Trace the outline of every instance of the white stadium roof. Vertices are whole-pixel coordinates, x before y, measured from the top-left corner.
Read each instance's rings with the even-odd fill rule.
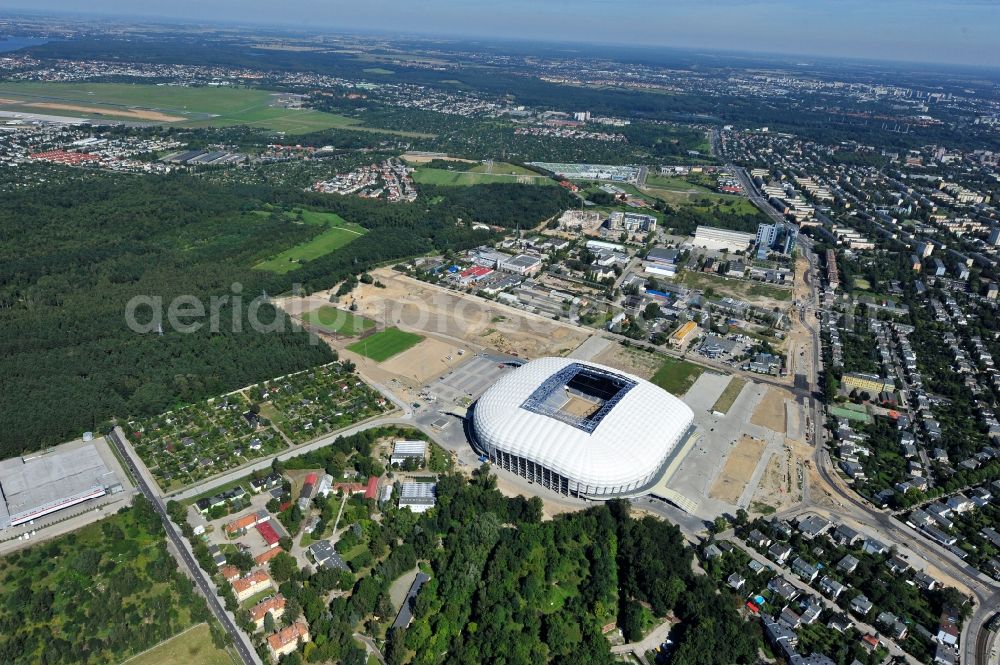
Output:
[[[496,452],[506,453],[534,463],[569,480],[571,492],[589,495],[614,495],[638,489],[652,480],[693,422],[693,411],[677,398],[646,380],[602,365],[564,358],[549,357],[532,361],[500,378],[477,402],[473,415],[475,433],[480,447],[494,459]],[[567,408],[575,396],[580,398],[575,407]]]

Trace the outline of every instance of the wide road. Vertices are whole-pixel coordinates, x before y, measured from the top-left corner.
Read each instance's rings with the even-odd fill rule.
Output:
[[[194,579],[216,617],[232,639],[232,643],[245,665],[261,665],[261,661],[245,636],[237,627],[204,575],[180,534],[176,531],[166,512],[165,506],[157,493],[152,490],[131,451],[130,446],[125,445],[124,434],[117,426],[108,436],[108,440],[112,442],[120,452],[122,458],[128,466],[144,496],[151,502],[162,521],[167,535],[173,543],[179,563],[188,569],[190,576]]]

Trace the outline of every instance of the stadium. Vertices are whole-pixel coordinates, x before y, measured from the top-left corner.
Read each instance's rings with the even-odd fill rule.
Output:
[[[470,420],[475,447],[495,465],[557,492],[590,499],[605,499],[638,493],[657,480],[668,459],[692,426],[694,412],[677,398],[648,381],[601,365],[564,358],[549,357],[531,361],[499,379],[476,403]]]

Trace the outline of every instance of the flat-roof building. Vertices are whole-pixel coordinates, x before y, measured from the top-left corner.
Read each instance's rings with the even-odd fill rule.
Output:
[[[0,462],[0,492],[2,496],[0,503],[0,529],[11,528],[91,499],[101,497],[120,484],[118,477],[108,469],[94,444],[86,444],[73,449],[40,453],[33,456],[12,458]]]
[[[424,441],[416,440],[411,441],[397,441],[394,445],[393,451],[390,457],[390,465],[402,465],[409,459],[414,459],[422,462],[427,453],[428,444]]]
[[[400,487],[399,508],[407,508],[416,513],[421,513],[427,511],[435,505],[436,500],[435,495],[436,487],[436,483],[414,482],[403,482]]]
[[[747,250],[756,239],[756,234],[736,231],[707,226],[697,226],[694,238],[694,245],[712,250],[726,250],[733,252]]]

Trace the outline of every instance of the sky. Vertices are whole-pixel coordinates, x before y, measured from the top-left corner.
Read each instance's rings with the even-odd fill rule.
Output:
[[[115,15],[265,24],[318,30],[358,30],[445,36],[697,48],[980,65],[1000,68],[1000,0],[501,0],[224,0],[88,0],[87,12]],[[35,0],[29,5],[15,0],[23,9],[78,12],[81,8],[80,0]]]

